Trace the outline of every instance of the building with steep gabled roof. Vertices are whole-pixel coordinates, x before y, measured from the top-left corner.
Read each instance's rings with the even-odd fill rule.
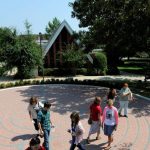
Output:
[[[66,21],[64,20],[54,32],[51,36],[49,40],[45,49],[44,50],[44,59],[45,63],[44,64],[45,68],[54,67],[58,67],[62,65],[62,54],[61,52],[65,50],[67,45],[74,43],[73,35],[73,31],[72,29]]]

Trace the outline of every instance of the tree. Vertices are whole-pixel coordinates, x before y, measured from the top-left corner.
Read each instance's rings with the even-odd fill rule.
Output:
[[[41,51],[40,46],[35,43],[35,41],[33,37],[30,33],[31,33],[30,29],[31,25],[29,28],[25,25],[26,29],[26,35],[16,35],[16,30],[8,29],[10,28],[2,28],[0,29],[0,33],[4,33],[0,35],[0,54],[1,62],[4,62],[6,66],[7,69],[12,69],[13,67],[17,67],[18,71],[17,73],[17,77],[22,79],[25,78],[29,78],[32,76],[31,71],[41,64],[42,57],[41,56]]]
[[[32,25],[27,21],[29,20],[25,20],[24,26],[25,24],[26,34],[28,35],[32,33],[31,30]]]
[[[106,74],[107,66],[107,59],[105,54],[101,52],[96,52],[94,55],[93,64],[93,66],[96,70],[98,76],[99,72],[101,74]]]
[[[41,54],[41,50],[39,46],[35,43],[34,39],[32,39],[31,35],[23,36],[25,35],[20,35],[17,39],[17,40],[14,51],[13,50],[12,56],[10,53],[9,58],[12,58],[8,60],[9,64],[12,64],[17,67],[18,70],[17,77],[22,79],[23,78],[31,78],[33,76],[32,72],[36,67],[41,65],[41,58],[42,60]]]
[[[60,20],[55,17],[52,21],[51,23],[49,20],[48,24],[45,29],[47,37],[50,37],[53,33],[58,27],[60,24]]]
[[[84,62],[84,55],[82,51],[77,49],[75,45],[71,44],[73,45],[68,45],[66,50],[62,52],[62,56],[64,64],[63,66],[66,67],[67,67],[67,69],[71,72],[69,73],[76,74],[76,70],[79,66],[79,68],[83,66]]]
[[[96,1],[90,0],[89,1],[83,0],[77,0],[69,5],[73,8],[72,17],[75,17],[80,20],[80,27],[88,27],[90,36],[92,38],[93,46],[98,45],[105,45],[104,49],[107,55],[109,68],[113,68],[117,69],[117,66],[121,58],[127,56],[129,57],[134,55],[138,51],[144,51],[149,52],[148,40],[150,36],[150,4],[148,0],[138,0],[140,1],[134,0],[94,0]]]
[[[14,45],[15,47],[17,35],[16,34],[16,29],[4,27],[5,28],[0,28],[0,60],[1,64],[3,62],[4,65],[7,65],[7,53],[9,53],[8,49],[13,49]],[[5,67],[7,66],[2,66]]]

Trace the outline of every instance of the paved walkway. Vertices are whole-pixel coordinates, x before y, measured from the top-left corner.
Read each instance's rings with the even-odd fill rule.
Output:
[[[31,122],[27,111],[28,101],[31,96],[38,96],[40,100],[48,100],[53,104],[51,112],[52,120],[54,125],[56,126],[55,131],[51,132],[50,144],[51,150],[69,150],[71,136],[67,132],[67,130],[70,126],[70,122],[69,117],[72,111],[79,111],[81,115],[82,122],[86,131],[84,137],[86,139],[88,133],[89,125],[87,124],[88,114],[88,108],[91,103],[96,95],[103,97],[108,89],[104,88],[92,86],[74,85],[43,85],[41,86],[32,86],[22,87],[0,90],[0,103],[1,101],[0,110],[0,149],[5,150],[24,150],[28,145],[29,141],[36,133]],[[135,102],[130,103],[129,108],[129,118],[120,118],[118,130],[114,134],[114,141],[113,145],[112,150],[150,150],[150,102],[137,97]],[[103,134],[103,130],[101,133],[101,138],[99,141],[95,141],[94,139],[96,135],[92,137],[93,139],[90,145],[86,145],[84,140],[83,142],[87,150],[101,150],[106,146],[107,138]],[[115,106],[118,107],[118,101],[116,101]],[[103,103],[103,107],[106,105]]]

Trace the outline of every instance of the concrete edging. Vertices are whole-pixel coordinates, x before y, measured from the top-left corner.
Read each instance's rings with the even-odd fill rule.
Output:
[[[133,94],[136,95],[138,97],[143,99],[146,100],[150,101],[150,98],[143,96],[142,96],[138,94]]]

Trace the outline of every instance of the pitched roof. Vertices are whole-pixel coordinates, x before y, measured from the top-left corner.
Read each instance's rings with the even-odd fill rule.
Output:
[[[49,40],[47,46],[44,51],[44,56],[45,56],[55,41],[63,29],[65,27],[70,34],[71,35],[73,35],[73,30],[72,29],[66,21],[64,20],[56,30],[54,31]]]

